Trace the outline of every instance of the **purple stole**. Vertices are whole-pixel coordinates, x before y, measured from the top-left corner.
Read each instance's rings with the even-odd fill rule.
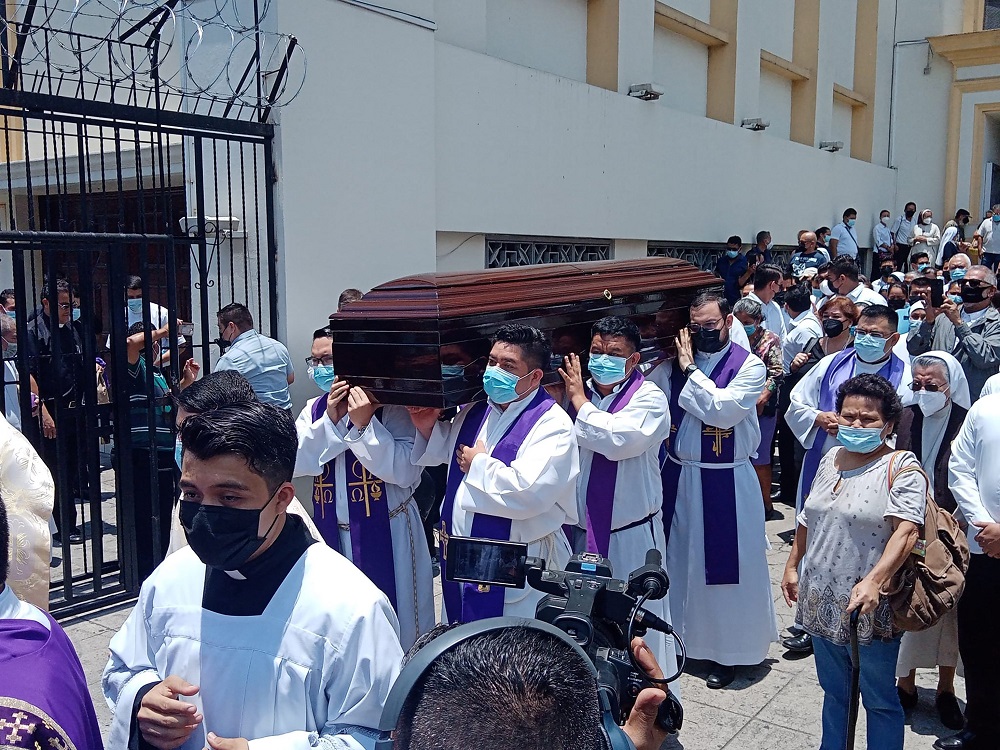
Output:
[[[739,584],[739,556],[738,519],[736,507],[735,467],[711,468],[702,465],[701,472],[706,581],[707,585]],[[679,396],[687,381],[674,360],[671,376],[670,402],[671,428],[665,448],[661,453],[664,527],[668,543],[676,505],[682,467],[676,460],[676,447],[673,443],[686,413],[679,405]],[[705,464],[733,464],[735,460],[735,429],[725,430],[702,424],[701,433],[702,437],[700,463]],[[709,376],[718,388],[725,388],[730,384],[750,355],[747,350],[733,343]]]
[[[607,559],[611,532],[613,508],[618,471],[618,462],[609,459],[603,455],[595,452],[592,459],[586,492],[587,552],[596,552]],[[613,414],[618,412],[626,406],[645,380],[639,369],[634,369],[629,379],[623,383],[618,393],[611,403],[608,412]]]
[[[454,504],[457,491],[465,475],[458,466],[457,455],[453,454],[449,467],[446,492],[441,511],[441,530],[440,558],[443,594],[449,622],[469,622],[503,615],[506,588],[447,581],[447,542],[451,535]],[[503,436],[490,455],[508,466],[513,462],[521,445],[537,422],[556,402],[539,386],[535,395]],[[477,512],[473,514],[471,537],[510,541],[512,520]],[[489,403],[479,402],[469,408],[458,435],[456,445],[472,446],[488,417]]]
[[[47,614],[51,630],[36,622],[21,620],[0,620],[0,746],[18,748],[70,748],[101,750],[103,746],[100,730],[81,664],[69,639],[56,622]]]
[[[837,394],[843,383],[853,377],[856,351],[850,346],[835,355],[821,383],[820,397],[818,407],[820,411],[835,411]],[[798,499],[797,512],[801,510],[817,472],[819,464],[824,454],[823,448],[826,441],[826,432],[818,431],[811,448],[807,451],[803,460],[801,479],[801,493]],[[903,361],[893,354],[877,374],[888,380],[898,390],[905,368]]]
[[[388,597],[394,609],[397,605],[394,558],[386,487],[381,479],[367,471],[351,450],[344,452],[352,556],[354,564]],[[327,544],[342,554],[339,533],[339,521],[337,517],[335,459],[325,465],[320,476],[314,478],[314,522]],[[314,401],[311,417],[314,423],[321,418],[327,407],[328,393]]]

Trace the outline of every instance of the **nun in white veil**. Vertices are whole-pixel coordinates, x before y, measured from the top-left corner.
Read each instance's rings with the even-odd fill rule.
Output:
[[[897,448],[911,450],[921,462],[926,472],[931,477],[936,502],[945,510],[955,511],[956,503],[948,486],[948,463],[951,453],[951,443],[960,428],[971,405],[968,381],[960,364],[952,355],[941,351],[932,351],[912,359],[914,405],[904,408],[897,430]],[[917,704],[915,678],[917,668],[939,668],[936,705],[940,719],[949,729],[963,729],[964,717],[954,694],[954,679],[959,663],[957,613],[953,611],[933,628],[919,632],[909,632],[904,635],[897,662],[897,690],[904,709],[910,710]]]

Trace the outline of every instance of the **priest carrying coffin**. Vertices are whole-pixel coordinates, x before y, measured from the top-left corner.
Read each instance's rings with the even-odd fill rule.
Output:
[[[670,602],[675,628],[687,646],[688,657],[716,662],[706,682],[709,688],[723,688],[733,681],[737,665],[757,665],[766,657],[770,643],[777,640],[777,627],[766,556],[765,522],[758,481],[750,461],[761,439],[755,406],[767,376],[763,362],[729,337],[732,316],[726,299],[710,291],[699,296],[690,304],[690,328],[682,330],[677,342],[677,358],[654,369],[650,375],[669,397],[671,429],[663,466],[664,521],[668,537],[666,567],[671,579]]]
[[[103,676],[103,691],[114,713],[110,747],[239,750],[265,748],[364,747],[359,738],[376,726],[402,657],[395,616],[386,597],[344,557],[312,538],[299,518],[285,514],[295,492],[291,481],[297,448],[296,431],[290,414],[274,406],[248,402],[189,417],[184,424],[180,516],[190,546],[170,555],[143,584],[137,605],[110,644],[110,658]]]
[[[410,414],[417,431],[412,458],[417,465],[449,464],[446,494],[441,509],[442,582],[447,619],[451,622],[466,622],[504,615],[532,617],[543,594],[530,588],[510,589],[447,581],[447,538],[452,535],[528,543],[527,555],[543,558],[550,569],[562,569],[572,554],[562,525],[577,523],[575,481],[579,471],[578,447],[571,419],[540,386],[551,357],[551,344],[537,328],[519,324],[505,324],[495,334],[482,384],[489,399],[463,409],[451,422],[439,421],[441,411],[435,408],[410,408]]]

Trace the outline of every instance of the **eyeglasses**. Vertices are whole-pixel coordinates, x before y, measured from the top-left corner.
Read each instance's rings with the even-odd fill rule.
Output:
[[[691,323],[688,327],[692,333],[697,333],[703,330],[719,330],[719,325],[723,322],[721,318],[702,325]]]
[[[991,285],[984,281],[976,279],[964,279],[960,282],[962,287],[968,287],[974,289],[982,289],[989,288]]]
[[[945,387],[934,384],[921,384],[914,381],[909,386],[912,392],[918,392],[925,389],[928,392],[937,392]]]
[[[331,354],[320,358],[312,357],[305,358],[306,365],[310,367],[323,366],[329,366],[333,365],[333,358]]]
[[[866,335],[872,338],[880,340],[884,340],[889,338],[877,330],[867,330],[856,327],[855,330],[855,335],[857,336]]]

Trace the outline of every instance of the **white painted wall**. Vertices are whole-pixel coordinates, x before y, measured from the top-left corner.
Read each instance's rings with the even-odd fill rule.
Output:
[[[732,232],[748,236],[767,224],[778,244],[793,243],[798,229],[835,223],[846,205],[882,205],[895,194],[895,174],[889,170],[677,111],[439,44],[437,50],[437,228],[440,233],[504,233],[561,236],[594,236],[649,240],[724,240]],[[460,248],[449,257],[448,268],[480,262],[481,249],[470,241],[472,249]],[[765,182],[767,190],[748,189],[753,178]],[[863,218],[858,230],[867,235],[871,228]],[[718,220],[717,206],[726,206],[724,220]]]
[[[709,22],[711,9],[711,0],[668,0],[667,5],[707,23]]]
[[[762,70],[760,76],[760,117],[770,122],[770,126],[762,133],[768,136],[788,140],[790,136],[791,116],[791,81],[768,71]]]
[[[759,31],[760,47],[788,60],[792,60],[793,50],[794,16],[795,0],[754,0],[752,4],[760,20],[758,27]]]
[[[834,12],[823,15],[821,35],[821,45],[825,44],[832,47],[833,81],[852,90],[853,80],[856,26],[856,3],[848,2],[835,3]]]
[[[853,111],[850,105],[835,100],[833,104],[833,113],[832,120],[829,132],[829,140],[834,141],[842,141],[844,145],[842,150],[836,153],[838,156],[849,159],[851,151],[851,137],[852,117]]]
[[[654,32],[653,63],[653,80],[664,87],[665,94],[657,101],[664,107],[704,117],[707,105],[708,67],[708,48],[672,31],[656,26]]]
[[[288,329],[283,336],[297,364],[309,353],[311,332],[335,310],[339,292],[348,287],[366,289],[388,279],[435,268],[435,45],[432,31],[342,2],[327,0],[296,0],[280,4],[280,28],[296,34],[309,54],[309,75],[300,97],[281,113],[279,167],[281,232],[279,242],[282,282],[280,303]],[[316,390],[306,377],[303,364],[292,393],[299,406]],[[429,1],[424,17],[434,14]]]
[[[486,7],[487,55],[581,81],[586,81],[587,0],[488,0]]]

